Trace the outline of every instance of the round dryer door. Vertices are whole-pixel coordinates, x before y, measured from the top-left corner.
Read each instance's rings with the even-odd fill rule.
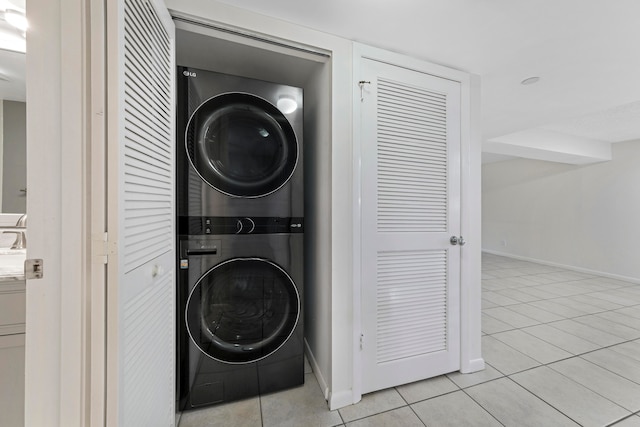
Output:
[[[287,273],[274,263],[263,259],[249,258],[236,258],[217,265],[206,273],[195,285],[187,301],[185,317],[188,333],[195,344],[203,353],[216,360],[228,363],[249,363],[265,358],[280,348],[290,337],[298,322],[300,310],[300,298],[295,285]]]
[[[198,107],[189,120],[185,137],[186,150],[191,163],[202,179],[214,188],[227,195],[239,197],[259,197],[267,195],[279,189],[289,180],[295,170],[298,158],[298,145],[296,136],[289,122],[277,107],[262,98],[244,93],[227,93],[210,99]]]

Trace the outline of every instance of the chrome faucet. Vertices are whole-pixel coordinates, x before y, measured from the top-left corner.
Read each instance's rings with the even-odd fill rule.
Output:
[[[25,232],[23,231],[16,231],[17,236],[14,242],[11,247],[11,249],[25,249],[27,244]],[[26,213],[19,217],[15,227],[26,227],[27,223],[27,214]]]

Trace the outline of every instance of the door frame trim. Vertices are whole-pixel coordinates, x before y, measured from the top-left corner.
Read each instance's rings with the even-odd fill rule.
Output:
[[[92,273],[91,210],[93,197],[90,186],[93,169],[90,161],[92,126],[91,108],[92,62],[92,14],[95,0],[63,0],[59,2],[32,0],[27,6],[27,15],[33,30],[28,31],[29,54],[27,58],[27,140],[29,237],[28,258],[44,258],[44,278],[27,281],[27,326],[25,363],[25,425],[103,425],[103,421],[92,418],[91,391],[95,387],[93,373],[102,368],[94,365],[91,352],[94,344],[90,332],[93,316],[91,312]]]
[[[480,98],[480,77],[460,71],[396,53],[354,42],[353,49],[353,83],[352,87],[353,117],[353,216],[352,220],[354,265],[353,272],[353,398],[354,404],[362,398],[362,359],[360,345],[362,326],[361,294],[362,288],[362,251],[361,208],[362,186],[361,164],[362,136],[360,131],[361,121],[361,92],[358,84],[362,71],[362,59],[368,59],[402,67],[419,72],[459,82],[461,87],[461,234],[468,241],[461,254],[460,325],[460,372],[469,373],[484,369],[480,346],[481,330],[481,223],[480,219],[481,205],[480,181],[481,177]]]

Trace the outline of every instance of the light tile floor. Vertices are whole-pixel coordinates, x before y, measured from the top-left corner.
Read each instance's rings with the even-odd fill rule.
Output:
[[[365,395],[360,403],[334,411],[329,411],[315,377],[308,366],[305,385],[298,388],[229,404],[183,413],[179,427],[230,426],[316,426],[320,427],[409,426],[597,426],[640,427],[640,285],[492,255],[483,254],[483,291],[482,344],[486,370],[472,374],[454,373]]]

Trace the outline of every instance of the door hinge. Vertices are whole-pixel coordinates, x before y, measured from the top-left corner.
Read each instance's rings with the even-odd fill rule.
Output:
[[[39,279],[43,278],[43,259],[26,259],[24,263],[24,271],[25,279],[30,280]]]
[[[364,334],[361,333],[360,336],[360,349],[363,350],[364,348]]]
[[[363,102],[364,98],[364,85],[367,84],[371,84],[371,81],[360,80],[358,83],[358,85],[360,89],[360,101]]]
[[[93,255],[98,263],[104,264],[108,264],[108,256],[109,252],[108,241],[108,233],[104,232],[94,237],[93,242]]]

